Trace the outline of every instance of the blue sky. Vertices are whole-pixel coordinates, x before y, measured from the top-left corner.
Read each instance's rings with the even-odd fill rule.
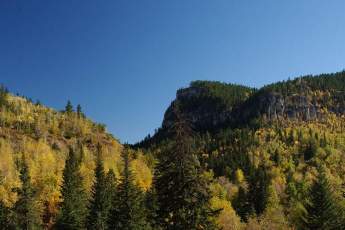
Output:
[[[245,0],[112,0],[93,1],[85,0],[0,0],[0,82],[4,83],[12,92],[26,95],[56,109],[62,109],[69,98],[75,104],[80,103],[89,117],[107,125],[108,130],[123,141],[132,143],[141,139],[160,125],[166,108],[174,98],[177,89],[188,85],[191,80],[203,79],[237,83],[258,87],[275,81],[307,74],[342,71],[345,66],[345,0],[292,0],[288,1],[268,0],[253,1]]]

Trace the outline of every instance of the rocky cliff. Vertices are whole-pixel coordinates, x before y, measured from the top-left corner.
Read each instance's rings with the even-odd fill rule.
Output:
[[[193,84],[189,87],[177,91],[176,99],[172,103],[165,113],[162,129],[169,127],[174,122],[171,118],[172,107],[177,103],[181,104],[182,112],[196,130],[207,130],[223,126],[235,126],[249,122],[254,119],[261,118],[267,121],[279,119],[290,119],[306,121],[316,119],[322,119],[325,113],[333,113],[337,115],[341,115],[345,113],[345,94],[343,89],[345,85],[344,81],[345,77],[344,72],[328,75],[323,75],[312,77],[308,76],[285,82],[279,82],[256,90],[240,86],[223,84],[223,88],[229,87],[220,93],[217,89],[221,83],[203,82],[199,81],[197,85]],[[236,100],[229,102],[228,96],[236,97]],[[210,84],[216,84],[211,87]]]
[[[230,122],[232,118],[232,113],[233,109],[240,105],[252,93],[252,89],[237,85],[214,82],[199,81],[197,82],[193,82],[190,87],[184,88],[177,91],[176,98],[171,104],[165,113],[162,128],[166,129],[171,126],[174,122],[172,114],[173,107],[178,103],[184,116],[195,130],[199,131],[212,129],[223,125]]]
[[[142,142],[154,143],[165,138],[169,127],[175,122],[172,113],[173,107],[179,104],[180,110],[182,114],[196,132],[216,132],[220,129],[229,128],[253,127],[251,125],[258,125],[277,120],[304,121],[323,120],[327,114],[334,114],[338,116],[345,114],[345,71],[332,74],[324,74],[316,76],[306,76],[297,78],[293,80],[283,81],[266,86],[259,89],[255,89],[239,85],[208,81],[200,81],[192,82],[189,87],[178,90],[176,94],[176,98],[171,104],[165,113],[162,125],[153,138],[148,138]]]

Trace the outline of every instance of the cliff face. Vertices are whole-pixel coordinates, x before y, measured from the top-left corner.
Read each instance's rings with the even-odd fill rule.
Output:
[[[248,124],[254,119],[263,119],[267,121],[286,119],[306,121],[324,118],[325,111],[340,115],[345,114],[345,107],[344,92],[331,89],[313,89],[306,81],[296,80],[293,84],[296,90],[284,91],[271,87],[266,87],[252,93],[242,95],[241,100],[236,100],[232,103],[228,103],[224,100],[225,94],[215,94],[206,87],[202,86],[193,86],[178,90],[175,99],[167,110],[165,114],[162,126],[163,130],[169,128],[174,122],[172,114],[172,109],[175,104],[179,103],[182,113],[196,131],[211,131],[220,127],[236,127]],[[224,93],[230,93],[234,92],[230,90]],[[284,83],[287,85],[292,83]]]
[[[169,137],[166,131],[174,124],[173,107],[178,103],[182,114],[196,132],[217,132],[221,129],[249,127],[257,127],[266,122],[279,120],[300,121],[322,121],[326,118],[327,114],[332,114],[340,116],[345,114],[345,71],[331,74],[324,74],[316,76],[305,76],[291,80],[274,83],[259,89],[255,89],[239,85],[208,81],[200,81],[192,82],[189,87],[178,90],[176,94],[176,98],[171,104],[165,113],[162,125],[158,131],[153,137],[149,137],[142,141],[138,146],[149,146],[150,144],[159,142]]]
[[[259,111],[259,115],[265,116],[267,120],[272,120],[284,118],[292,119],[307,120],[315,119],[321,116],[320,106],[314,104],[309,100],[307,96],[294,94],[289,96],[284,97],[278,93],[270,92],[259,97],[258,103]]]
[[[232,118],[232,111],[237,106],[250,94],[251,90],[248,88],[242,88],[242,86],[232,85],[228,85],[216,82],[216,83],[207,82],[206,85],[202,84],[204,82],[197,82],[199,83],[177,91],[176,98],[171,104],[165,113],[162,128],[167,129],[175,122],[172,113],[173,107],[178,103],[185,119],[187,119],[193,128],[198,131],[209,130],[223,125],[230,122]],[[234,94],[234,91],[238,91],[242,96],[231,99],[229,99],[229,95]],[[207,84],[212,84],[211,87]]]
[[[201,129],[205,129],[222,124],[231,118],[231,110],[224,105],[219,98],[214,98],[207,96],[207,93],[205,89],[196,87],[189,88],[178,90],[175,101],[171,105],[167,110],[164,116],[163,124],[162,125],[163,129],[171,126],[174,122],[172,112],[173,107],[176,103],[180,103],[184,117],[188,120],[193,127]]]

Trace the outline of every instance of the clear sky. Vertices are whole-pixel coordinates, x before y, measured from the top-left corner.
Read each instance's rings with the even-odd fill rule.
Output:
[[[80,103],[88,116],[95,120],[107,124],[108,130],[124,142],[132,143],[141,139],[161,124],[165,110],[174,98],[177,89],[188,85],[190,81],[198,79],[217,80],[259,87],[265,84],[302,75],[344,70],[345,64],[345,0],[339,0],[259,0],[108,0],[0,0],[0,82],[4,83],[12,92],[26,95],[56,109],[62,109],[69,98],[75,104]]]

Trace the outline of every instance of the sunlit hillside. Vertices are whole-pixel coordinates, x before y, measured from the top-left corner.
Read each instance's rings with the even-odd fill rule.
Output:
[[[84,187],[89,195],[94,179],[94,174],[97,146],[100,145],[102,150],[101,156],[104,161],[105,171],[113,169],[118,179],[123,166],[120,154],[123,148],[119,141],[106,131],[105,125],[93,122],[84,115],[79,106],[74,110],[71,104],[68,104],[64,110],[60,112],[37,103],[35,104],[25,98],[11,95],[2,86],[0,101],[1,110],[0,116],[0,199],[7,207],[12,207],[17,200],[16,188],[20,188],[19,169],[20,162],[24,159],[28,166],[33,186],[35,190],[35,199],[41,216],[46,216],[44,225],[50,225],[58,213],[58,206],[62,200],[60,189],[62,182],[62,173],[69,148],[72,148],[80,154],[81,161],[80,170],[83,180]],[[152,176],[152,165],[149,159],[141,153],[132,151],[130,155],[133,159],[131,166],[135,175],[135,182],[145,191],[151,186]]]

